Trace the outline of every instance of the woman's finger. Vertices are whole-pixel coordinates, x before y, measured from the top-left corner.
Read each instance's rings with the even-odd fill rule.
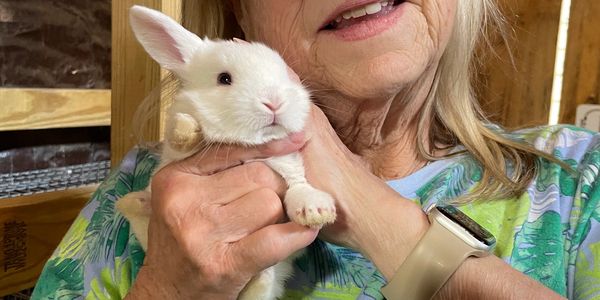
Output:
[[[253,191],[219,208],[218,219],[213,221],[219,223],[221,230],[226,231],[229,240],[226,242],[236,242],[262,228],[282,221],[286,218],[281,199],[272,189],[262,188]]]
[[[255,274],[283,260],[291,255],[295,252],[307,246],[314,241],[318,234],[318,230],[303,226],[292,222],[271,225],[261,229],[242,239],[233,245],[231,256],[238,259],[238,265],[245,269],[239,270],[248,274]]]
[[[174,164],[177,167],[185,172],[198,175],[209,175],[242,164],[247,161],[283,155],[296,151],[302,147],[305,141],[303,132],[294,133],[283,139],[277,140],[261,145],[249,147],[245,147],[238,145],[224,145],[207,149],[206,151],[202,151],[188,158]]]
[[[211,181],[211,192],[220,197],[218,198],[233,199],[238,198],[251,191],[262,188],[267,188],[273,190],[278,196],[283,196],[287,189],[287,185],[281,176],[279,175],[263,162],[253,162],[239,166],[233,167],[218,173],[205,177]]]
[[[158,212],[179,211],[184,213],[210,206],[220,206],[225,205],[255,190],[264,189],[271,190],[273,194],[283,196],[287,188],[285,181],[263,162],[254,162],[248,164],[237,166],[209,176],[198,176],[187,173],[183,173],[170,166],[161,169],[154,177],[152,183],[152,195],[165,195],[151,198],[151,207]]]

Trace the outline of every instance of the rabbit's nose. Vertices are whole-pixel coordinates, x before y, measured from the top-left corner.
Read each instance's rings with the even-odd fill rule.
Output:
[[[272,101],[270,102],[263,102],[263,105],[267,107],[270,111],[275,112],[281,107],[281,102],[277,101]]]

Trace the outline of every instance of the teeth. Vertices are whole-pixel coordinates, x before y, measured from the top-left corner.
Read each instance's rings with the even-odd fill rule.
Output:
[[[359,8],[349,11],[343,12],[342,16],[338,16],[334,22],[340,23],[343,19],[347,20],[353,18],[358,18],[367,15],[375,14],[380,12],[383,8],[388,6],[392,6],[394,2],[393,0],[385,0],[378,2],[369,4]]]
[[[359,8],[352,11],[352,17],[356,18],[361,17],[367,14],[367,13],[364,7],[363,8]]]
[[[382,9],[382,5],[379,3],[372,3],[374,4],[370,4],[365,7],[366,14],[374,14],[380,12]]]

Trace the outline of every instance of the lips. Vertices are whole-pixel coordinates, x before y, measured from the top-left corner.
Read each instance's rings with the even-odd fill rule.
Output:
[[[320,30],[334,31],[337,30],[342,29],[374,19],[380,18],[390,13],[395,10],[397,6],[406,1],[400,0],[385,0],[375,1],[372,0],[368,1],[362,1],[358,2],[354,1],[352,3],[340,6],[327,20]]]

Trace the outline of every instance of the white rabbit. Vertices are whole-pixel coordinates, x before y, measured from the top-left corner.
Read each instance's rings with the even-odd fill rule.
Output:
[[[171,162],[186,158],[200,150],[201,141],[253,145],[262,144],[302,130],[310,109],[310,97],[299,81],[290,74],[284,60],[273,50],[262,44],[231,41],[214,41],[199,38],[162,13],[140,6],[130,8],[130,22],[135,35],[146,51],[163,67],[173,72],[181,81],[181,87],[166,115],[165,139],[158,169]],[[265,162],[285,179],[289,187],[283,200],[287,215],[294,222],[308,226],[317,227],[334,222],[336,215],[334,201],[330,195],[312,187],[306,180],[301,156],[297,152],[286,156],[269,158]],[[263,271],[251,280],[240,295],[239,299],[274,299],[282,295],[285,281],[291,274],[291,257],[287,260]],[[148,223],[151,210],[149,203],[150,193],[149,187],[146,191],[130,193],[116,203],[117,208],[128,220],[134,233],[145,250],[147,246]]]

